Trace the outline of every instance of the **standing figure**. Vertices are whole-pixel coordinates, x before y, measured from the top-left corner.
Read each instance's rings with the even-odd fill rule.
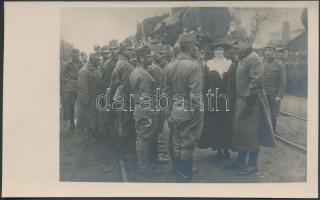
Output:
[[[75,104],[77,97],[77,87],[78,73],[82,66],[82,64],[80,60],[80,51],[77,49],[73,49],[71,53],[71,60],[67,61],[62,68],[61,75],[62,81],[61,79],[62,89],[64,94],[66,98],[66,102],[67,118],[69,121],[69,126],[70,130],[75,128],[74,116]]]
[[[165,77],[165,93],[173,101],[172,106],[172,110],[170,116],[173,126],[173,170],[177,175],[177,181],[182,182],[192,182],[193,154],[202,130],[203,120],[203,112],[201,108],[203,107],[203,100],[201,88],[201,84],[202,72],[195,59],[197,54],[196,37],[194,33],[189,33],[180,35],[179,40],[180,49],[181,51],[174,63],[166,68]]]
[[[286,71],[283,63],[275,57],[275,55],[276,47],[271,45],[270,45],[266,47],[265,46],[263,54],[264,58],[263,64],[264,70],[264,86],[267,96],[271,114],[271,117],[274,133],[276,129],[277,118],[280,112],[280,108],[281,100],[283,99],[284,93],[286,89],[286,84],[287,80],[286,75]]]
[[[132,111],[130,111],[131,106],[130,95],[131,91],[130,84],[130,76],[134,68],[129,60],[134,54],[134,46],[131,40],[127,39],[120,43],[120,49],[119,54],[118,61],[115,67],[112,72],[110,86],[110,97],[112,98],[113,104],[112,109],[114,113],[115,121],[115,139],[119,156],[123,157],[127,155],[128,157],[130,148],[135,148],[135,137],[133,115]]]
[[[271,147],[275,147],[275,141],[274,139],[269,107],[263,85],[263,68],[260,57],[252,49],[250,45],[249,38],[244,29],[240,29],[231,33],[233,40],[234,47],[239,54],[239,61],[236,74],[236,86],[237,94],[233,122],[233,127],[232,144],[234,149],[239,152],[237,160],[230,165],[225,166],[227,169],[238,170],[237,175],[249,175],[258,171],[257,163],[259,150],[260,145]],[[248,162],[246,160],[249,155]]]
[[[161,95],[163,91],[164,81],[164,77],[163,70],[165,63],[163,55],[164,55],[163,46],[160,42],[154,42],[157,40],[152,40],[151,44],[149,46],[150,49],[152,54],[152,64],[148,66],[147,70],[150,75],[151,75],[155,82],[155,86],[153,94],[156,98],[157,95]],[[159,115],[157,125],[158,125],[156,131],[158,136],[158,140],[156,141],[155,141],[157,145],[151,145],[156,148],[151,151],[153,152],[151,155],[153,160],[157,162],[158,161],[164,162],[169,161],[169,150],[168,146],[169,138],[169,132],[165,129],[164,128],[165,118],[163,110],[156,113]],[[158,102],[161,103],[163,102]]]
[[[98,68],[100,63],[100,56],[96,53],[91,53],[89,56],[89,60],[85,67],[84,67],[79,71],[78,88],[79,114],[78,117],[78,123],[77,127],[82,129],[86,129],[89,136],[90,136],[93,143],[97,143],[98,137],[97,139],[98,133],[98,111],[96,103],[96,97],[100,94],[101,84],[101,74]]]
[[[217,161],[223,159],[231,159],[231,155],[229,150],[231,146],[232,118],[230,103],[230,83],[231,79],[229,71],[232,61],[228,60],[224,57],[224,52],[233,46],[231,44],[226,38],[218,38],[211,46],[214,50],[214,58],[207,61],[207,66],[205,89],[206,94],[211,96],[205,97],[205,119],[203,132],[199,144],[199,148],[211,148],[218,151],[214,159]]]
[[[81,52],[80,56],[81,60],[83,66],[87,64],[86,63],[88,62],[87,54],[85,52]]]
[[[118,45],[117,40],[111,40],[109,43],[109,50],[108,48],[109,53],[108,60],[105,61],[100,70],[102,75],[101,91],[104,95],[105,93],[108,98],[108,102],[104,100],[102,103],[102,106],[106,106],[103,104],[109,103],[110,106],[112,102],[112,100],[110,97],[110,89],[111,77],[113,70],[115,67],[118,61]],[[110,137],[113,133],[114,135],[114,121],[113,119],[114,113],[111,108],[109,111],[104,111],[100,113],[100,121],[105,129],[105,130]]]
[[[155,175],[155,170],[154,172],[151,162],[154,160],[150,160],[150,154],[155,154],[154,150],[156,150],[157,144],[157,139],[159,132],[159,127],[158,123],[160,123],[161,117],[156,109],[155,102],[155,98],[154,93],[156,89],[156,85],[154,80],[150,74],[148,73],[147,68],[152,62],[152,58],[150,49],[145,46],[139,48],[136,50],[137,62],[136,66],[131,75],[130,79],[130,83],[134,97],[134,110],[133,114],[135,122],[135,128],[137,133],[136,144],[136,150],[138,161],[139,174],[146,176]],[[153,158],[156,155],[152,155]]]
[[[102,47],[100,51],[100,53],[102,57],[102,59],[100,63],[101,64],[100,66],[100,70],[102,67],[109,58],[110,54],[110,51],[108,46],[106,45]]]

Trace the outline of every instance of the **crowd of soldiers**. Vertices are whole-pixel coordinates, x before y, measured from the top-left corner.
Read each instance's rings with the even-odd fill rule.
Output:
[[[70,129],[80,128],[86,131],[94,143],[99,142],[99,134],[103,132],[109,135],[119,154],[123,159],[135,158],[138,168],[137,173],[142,176],[159,176],[160,163],[172,161],[172,169],[178,182],[191,182],[195,168],[193,164],[193,155],[196,148],[210,148],[216,152],[214,159],[219,160],[225,159],[231,161],[225,166],[225,170],[232,170],[238,175],[248,175],[258,172],[258,158],[260,146],[275,147],[274,134],[277,120],[286,85],[286,72],[283,64],[276,56],[277,47],[271,45],[264,47],[261,58],[252,48],[247,33],[243,30],[232,31],[229,37],[223,37],[216,40],[206,49],[199,49],[196,34],[192,31],[180,35],[178,40],[174,46],[168,48],[155,38],[149,43],[136,47],[131,40],[127,39],[119,44],[115,39],[98,51],[91,52],[88,59],[75,48],[72,52],[72,58],[62,66],[61,75],[61,91],[65,117],[69,121]],[[215,100],[216,105],[213,110],[207,98],[202,98],[208,95],[209,90],[219,92]],[[118,102],[114,106],[122,109],[113,108],[107,111],[102,111],[97,107],[103,107],[111,102]],[[168,96],[173,101],[156,103],[159,94]],[[105,94],[109,98],[102,99],[102,105],[97,106],[97,99],[100,94]],[[76,127],[74,114],[76,99],[79,105]],[[144,109],[143,105],[147,99],[151,101],[151,109]],[[232,160],[231,151],[238,152],[237,158]],[[177,94],[184,97],[183,101],[175,98]],[[134,102],[130,101],[130,94],[134,94]]]

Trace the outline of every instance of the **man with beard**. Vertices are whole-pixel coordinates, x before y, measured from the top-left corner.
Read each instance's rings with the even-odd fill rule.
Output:
[[[137,61],[136,66],[131,75],[130,79],[130,83],[134,97],[134,112],[133,114],[135,122],[135,126],[137,134],[136,143],[136,149],[138,161],[139,175],[146,176],[155,175],[155,172],[151,163],[154,160],[150,160],[150,154],[155,154],[154,149],[156,149],[157,143],[158,129],[161,116],[160,116],[158,111],[156,111],[155,103],[155,99],[154,92],[156,88],[155,82],[151,75],[148,73],[147,68],[152,62],[152,57],[150,49],[145,46],[137,49],[136,51]]]
[[[286,71],[283,63],[275,57],[276,49],[277,48],[273,45],[269,45],[264,48],[263,54],[264,58],[263,64],[264,70],[264,87],[266,92],[271,113],[271,118],[274,132],[275,132],[276,126],[277,118],[280,112],[280,107],[281,101],[283,98],[286,87]]]
[[[80,51],[77,49],[73,49],[71,53],[71,60],[67,61],[62,67],[61,72],[61,81],[63,93],[64,96],[65,94],[66,100],[65,108],[67,111],[67,118],[69,121],[69,126],[70,130],[75,128],[74,115],[75,104],[77,96],[77,87],[78,73],[82,66],[82,64],[80,58]]]
[[[249,38],[243,28],[232,32],[231,35],[233,39],[233,44],[239,55],[239,61],[236,74],[236,86],[237,94],[234,114],[232,144],[233,148],[239,152],[237,160],[230,165],[225,166],[228,169],[236,170],[238,175],[247,175],[255,173],[259,170],[257,164],[259,149],[260,145],[271,147],[275,147],[275,143],[270,115],[270,110],[268,104],[266,95],[263,86],[263,68],[260,57],[251,49]],[[249,156],[248,161],[246,163],[247,156]]]
[[[173,171],[176,173],[178,182],[192,182],[193,154],[202,130],[203,120],[203,101],[201,84],[202,80],[202,70],[198,65],[196,60],[197,50],[196,41],[197,43],[196,37],[194,33],[186,33],[179,36],[179,45],[181,51],[176,60],[173,64],[166,68],[165,75],[165,93],[173,102],[170,117],[173,124]]]
[[[100,64],[100,56],[96,53],[91,53],[89,56],[89,60],[86,66],[82,68],[79,72],[78,87],[79,113],[78,120],[78,127],[87,130],[87,133],[93,143],[97,143],[98,139],[98,130],[97,117],[98,111],[96,105],[96,98],[100,93],[101,85],[100,87],[101,81],[101,74],[98,68]]]
[[[113,71],[111,76],[110,91],[110,96],[113,100],[112,109],[115,114],[115,139],[119,156],[127,156],[130,148],[134,148],[135,144],[133,143],[129,143],[129,141],[135,141],[135,136],[133,118],[132,113],[130,110],[131,106],[130,97],[131,91],[129,78],[134,68],[129,61],[132,57],[134,53],[134,45],[130,39],[126,39],[120,43],[120,49],[119,54],[118,61]]]

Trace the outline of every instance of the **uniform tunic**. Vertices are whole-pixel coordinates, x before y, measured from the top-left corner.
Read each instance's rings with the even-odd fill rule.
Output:
[[[91,63],[89,63],[79,71],[78,88],[79,113],[78,114],[78,122],[77,126],[80,128],[98,128],[98,110],[96,104],[96,97],[100,94],[101,90],[101,74],[98,68],[94,67]]]
[[[65,101],[67,112],[67,119],[73,119],[74,117],[74,108],[77,96],[77,87],[78,73],[82,66],[82,62],[77,63],[72,61],[73,60],[69,60],[62,66],[60,74],[61,76],[61,80],[62,88],[61,86],[63,98],[64,102]]]
[[[155,85],[154,80],[150,74],[139,64],[133,71],[130,77],[130,83],[134,97],[134,110],[133,114],[135,122],[135,128],[137,133],[136,146],[139,168],[147,168],[149,163],[148,162],[150,145],[154,145],[157,138],[157,131],[159,115],[156,113],[154,103],[155,103],[154,94]],[[150,103],[141,103],[147,101]]]
[[[133,67],[125,56],[120,55],[117,63],[112,73],[111,78],[110,89],[111,97],[113,97],[114,102],[124,99],[124,105],[119,104],[118,107],[116,102],[114,104],[116,108],[122,108],[121,110],[117,109],[118,110],[113,109],[116,116],[116,131],[119,137],[123,138],[129,135],[129,134],[133,129],[133,118],[132,113],[130,110],[130,95],[131,91],[130,84],[130,76],[134,68]]]
[[[249,48],[248,50],[244,52],[240,58],[237,69],[236,78],[236,84],[237,96],[233,121],[233,132],[232,145],[235,150],[245,152],[252,152],[257,151],[260,145],[272,147],[275,146],[275,142],[273,134],[273,130],[270,115],[270,111],[265,92],[263,88],[263,67],[259,56]],[[248,103],[248,98],[254,99],[253,103]]]
[[[193,158],[193,153],[199,139],[202,130],[203,120],[203,113],[201,110],[201,106],[203,106],[202,97],[201,79],[203,75],[201,69],[195,60],[185,53],[180,53],[174,63],[166,68],[165,77],[165,93],[173,100],[172,109],[170,116],[173,124],[173,157],[176,159],[189,160]],[[180,103],[182,99],[183,104]]]

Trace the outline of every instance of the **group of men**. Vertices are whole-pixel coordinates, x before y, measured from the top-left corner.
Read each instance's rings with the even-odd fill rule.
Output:
[[[131,40],[127,39],[118,45],[116,40],[110,41],[108,46],[103,46],[99,52],[90,53],[87,63],[81,62],[79,50],[72,50],[72,59],[63,65],[61,72],[61,86],[66,102],[65,107],[71,130],[75,128],[74,117],[74,110],[76,99],[79,103],[77,127],[85,129],[92,137],[95,143],[101,129],[111,135],[113,139],[120,156],[124,158],[134,152],[137,162],[139,176],[153,176],[158,174],[157,166],[161,161],[165,162],[171,159],[173,172],[176,176],[178,182],[191,182],[194,168],[193,163],[193,155],[203,130],[205,116],[207,111],[203,110],[203,97],[207,95],[204,87],[206,74],[204,73],[205,63],[203,55],[199,49],[196,34],[192,32],[180,34],[177,44],[171,49],[174,55],[169,57],[168,50],[155,38],[149,45],[142,45],[136,48]],[[267,46],[264,50],[264,60],[251,49],[249,37],[242,31],[233,31],[231,35],[233,47],[237,59],[233,60],[235,78],[231,82],[235,84],[233,113],[232,132],[232,150],[239,152],[236,160],[225,166],[227,170],[235,170],[238,175],[248,175],[258,171],[257,162],[260,145],[272,147],[276,144],[273,136],[285,86],[285,71],[282,63],[275,58],[275,46]],[[168,97],[169,101],[159,100],[159,94]],[[98,109],[112,104],[111,109],[104,110]],[[107,98],[98,98],[101,94],[105,94]],[[128,148],[131,144],[135,148]],[[176,97],[188,97],[180,99]]]

